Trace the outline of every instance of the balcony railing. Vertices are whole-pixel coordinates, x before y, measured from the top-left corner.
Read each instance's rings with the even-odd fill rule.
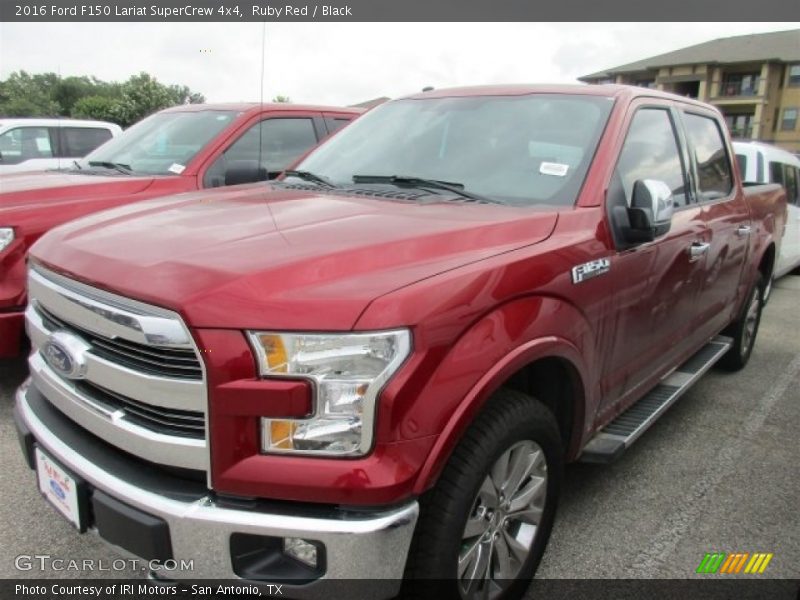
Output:
[[[728,80],[724,81],[720,88],[719,95],[723,97],[752,96],[757,96],[759,92],[760,77],[754,78],[746,78],[743,80]]]

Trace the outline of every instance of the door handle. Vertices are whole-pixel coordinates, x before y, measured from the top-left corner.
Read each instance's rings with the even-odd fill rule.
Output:
[[[749,236],[751,232],[751,227],[748,225],[742,225],[744,226],[739,226],[736,231],[737,234],[741,237]]]
[[[696,262],[705,255],[708,251],[710,247],[710,243],[695,242],[690,245],[688,249],[688,253],[690,258],[690,262]]]

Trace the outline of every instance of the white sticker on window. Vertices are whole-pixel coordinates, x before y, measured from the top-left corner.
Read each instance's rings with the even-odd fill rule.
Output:
[[[185,166],[177,163],[173,163],[168,169],[168,171],[179,175],[185,170]]]
[[[569,167],[569,165],[560,163],[542,162],[539,167],[539,171],[541,174],[557,176],[562,177],[566,175]]]

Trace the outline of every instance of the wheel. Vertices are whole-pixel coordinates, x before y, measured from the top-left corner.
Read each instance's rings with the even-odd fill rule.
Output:
[[[563,452],[558,426],[552,412],[536,399],[516,391],[502,389],[496,394],[472,424],[452,455],[435,487],[420,500],[421,512],[406,567],[405,597],[484,598],[520,598],[525,591],[540,561],[552,529],[563,467]]]
[[[764,278],[760,275],[752,286],[738,319],[726,329],[723,333],[733,337],[733,345],[718,363],[725,370],[734,371],[742,369],[747,363],[752,353],[759,327],[764,301]]]

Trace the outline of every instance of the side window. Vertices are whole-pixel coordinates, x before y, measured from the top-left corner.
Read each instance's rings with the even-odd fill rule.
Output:
[[[214,163],[206,173],[203,184],[207,187],[216,187],[224,185],[226,168],[235,161],[258,161],[269,179],[274,178],[310,148],[318,143],[312,119],[308,118],[275,118],[261,121],[250,128],[235,141]]]
[[[53,145],[51,141],[49,129],[45,127],[20,127],[8,131],[0,135],[0,164],[17,164],[27,160],[41,158],[53,158]]]
[[[641,109],[635,114],[626,137],[617,165],[616,172],[620,179],[628,206],[630,206],[635,181],[643,179],[656,179],[665,182],[672,191],[676,206],[682,206],[687,202],[685,177],[671,116],[667,109]]]
[[[708,200],[721,198],[727,196],[731,191],[733,186],[732,182],[731,169],[722,134],[716,120],[712,118],[694,114],[684,113],[684,121],[689,144],[694,153],[698,174],[698,191],[701,199]]]
[[[112,138],[112,134],[109,130],[101,128],[94,128],[65,127],[58,128],[61,134],[62,146],[62,156],[67,157],[83,157],[106,141]]]
[[[784,179],[783,166],[781,162],[770,161],[769,166],[769,182],[784,185]]]
[[[798,181],[798,175],[800,175],[800,171],[796,168],[788,164],[784,164],[784,181],[788,203],[797,205],[800,200],[800,181]]]

